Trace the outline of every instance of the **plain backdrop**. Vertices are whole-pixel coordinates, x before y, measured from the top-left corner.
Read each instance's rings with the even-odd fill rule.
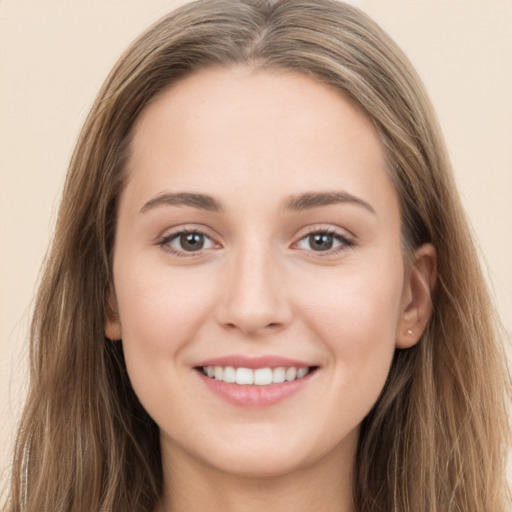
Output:
[[[27,381],[27,328],[39,270],[51,235],[68,161],[81,124],[101,83],[120,54],[136,35],[162,15],[183,2],[168,0],[0,0],[0,474],[9,464],[9,455]],[[361,0],[353,2],[375,18],[395,39],[412,60],[427,85],[445,132],[461,194],[471,220],[495,294],[496,303],[510,338],[512,324],[512,0]]]

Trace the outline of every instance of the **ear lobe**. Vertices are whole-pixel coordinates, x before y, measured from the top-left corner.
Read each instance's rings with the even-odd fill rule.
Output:
[[[122,338],[121,331],[121,326],[118,313],[117,306],[117,302],[114,293],[109,289],[106,294],[106,308],[105,331],[105,336],[112,341],[118,340]]]
[[[418,342],[432,316],[433,306],[431,298],[436,281],[437,273],[437,260],[435,248],[432,244],[424,244],[414,252],[412,264],[404,284],[402,310],[398,325],[396,340],[396,347],[402,349],[409,348]]]

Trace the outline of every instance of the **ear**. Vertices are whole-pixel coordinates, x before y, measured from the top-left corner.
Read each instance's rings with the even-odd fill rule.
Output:
[[[112,341],[118,340],[122,338],[121,330],[121,326],[118,313],[117,302],[114,294],[110,288],[109,289],[106,294],[106,308],[105,331],[105,336]]]
[[[433,311],[431,296],[435,285],[437,273],[437,261],[435,247],[431,244],[424,244],[413,253],[411,266],[405,280],[402,298],[401,313],[398,325],[396,340],[396,347],[400,349],[409,348],[418,342],[430,319]]]

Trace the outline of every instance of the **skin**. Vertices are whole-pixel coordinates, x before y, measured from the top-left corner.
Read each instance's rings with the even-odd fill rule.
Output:
[[[395,349],[412,347],[423,331],[431,313],[430,291],[435,277],[435,251],[428,244],[418,249],[409,265],[404,264],[401,248],[401,226],[398,199],[386,171],[383,149],[372,125],[345,97],[308,77],[290,72],[272,72],[239,67],[200,71],[168,89],[143,112],[135,127],[128,181],[120,201],[114,256],[114,286],[109,299],[113,312],[105,325],[108,338],[122,338],[130,380],[141,402],[160,427],[165,487],[160,508],[175,512],[220,509],[228,511],[352,511],[353,468],[360,423],[374,405],[384,385]],[[305,361],[319,367],[297,393],[270,407],[245,408],[227,402],[209,390],[194,367],[200,360],[234,354],[250,356],[276,355]],[[143,207],[161,194],[180,192],[208,194],[222,204],[222,212],[165,204]],[[348,201],[296,211],[284,208],[290,198],[307,192],[341,192],[365,202]],[[179,231],[185,229],[206,233],[201,251],[180,245]],[[334,231],[329,250],[312,245],[310,234]]]

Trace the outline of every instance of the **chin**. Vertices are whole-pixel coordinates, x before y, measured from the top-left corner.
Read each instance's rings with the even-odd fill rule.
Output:
[[[251,429],[243,429],[245,433],[240,432],[236,435],[232,435],[216,440],[211,438],[207,444],[200,446],[196,445],[188,452],[200,465],[207,466],[214,471],[243,478],[279,478],[312,468],[317,464],[330,459],[338,461],[338,457],[342,457],[348,452],[353,456],[357,443],[358,432],[354,431],[355,436],[348,435],[345,442],[337,443],[335,439],[327,437],[321,442],[312,432],[301,435],[296,430],[295,435],[290,434],[290,430],[281,428],[276,432],[275,426],[266,425],[265,428]]]
[[[254,451],[250,453],[235,453],[208,461],[210,466],[220,472],[230,474],[237,477],[254,479],[263,478],[275,478],[284,477],[307,467],[311,462],[295,454],[279,452],[278,453],[258,452]]]

